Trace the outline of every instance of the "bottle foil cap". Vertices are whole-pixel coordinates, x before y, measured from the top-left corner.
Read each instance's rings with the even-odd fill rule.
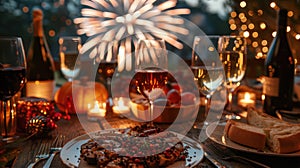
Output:
[[[33,17],[33,19],[37,19],[42,20],[43,18],[43,11],[42,10],[37,8],[38,9],[34,9],[32,13]]]

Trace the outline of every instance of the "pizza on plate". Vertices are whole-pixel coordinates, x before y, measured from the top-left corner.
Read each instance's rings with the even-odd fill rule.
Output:
[[[92,165],[96,165],[97,167],[118,168],[149,168],[166,167],[175,163],[179,161],[185,161],[187,156],[187,149],[176,135],[175,133],[171,132],[165,132],[158,128],[146,125],[142,125],[118,132],[114,132],[110,133],[100,134],[92,138],[87,142],[82,145],[80,150],[81,156],[88,164]]]

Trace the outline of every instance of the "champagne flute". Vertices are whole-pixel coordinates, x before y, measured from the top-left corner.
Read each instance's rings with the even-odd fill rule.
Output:
[[[226,89],[227,87],[228,97],[228,102],[227,106],[229,111],[232,112],[232,94],[234,91],[239,85],[245,74],[246,68],[246,42],[245,38],[238,36],[221,36],[219,40],[219,47],[220,59],[222,62],[224,67],[226,79],[225,84]]]
[[[81,38],[77,36],[64,36],[66,37],[61,37],[59,38],[60,52],[60,63],[61,71],[65,77],[70,82],[79,74],[80,70],[80,64],[81,62],[79,58],[78,60],[79,52],[79,51],[81,47]]]
[[[167,59],[167,53],[165,44],[165,40],[144,40],[140,39],[137,44],[135,52],[135,74],[133,78],[130,83],[130,88],[136,88],[136,91],[140,94],[145,98],[146,98],[149,104],[149,124],[153,126],[153,107],[155,99],[159,97],[162,92],[162,88],[164,87],[167,82],[168,72],[167,68],[168,64]],[[137,97],[130,96],[131,99],[135,99]],[[129,94],[132,95],[134,94]]]
[[[214,93],[222,84],[224,80],[224,73],[222,64],[219,59],[219,54],[217,50],[219,36],[195,36],[193,45],[192,56],[191,69],[194,74],[194,80],[197,85],[199,90],[201,94],[205,96],[206,100],[205,105],[205,111],[204,118],[206,118],[210,107],[211,97]],[[193,128],[202,128],[203,124],[205,125],[209,124],[205,122],[203,123],[195,123]]]
[[[0,117],[1,123],[0,127],[1,131],[1,135],[5,138],[2,140],[7,140],[15,134],[15,130],[14,125],[16,125],[15,116],[11,113],[15,112],[9,108],[11,108],[11,99],[22,89],[26,82],[26,61],[22,39],[19,37],[0,37],[0,87],[1,115]],[[11,110],[7,112],[7,109]],[[8,105],[10,106],[8,109]]]

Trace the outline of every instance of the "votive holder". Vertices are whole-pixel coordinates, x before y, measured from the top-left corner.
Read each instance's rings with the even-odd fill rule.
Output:
[[[93,105],[92,104],[88,104],[88,110],[87,114],[88,120],[92,121],[96,121],[101,118],[104,118],[106,114],[106,104],[105,102],[101,102],[95,101]]]
[[[129,114],[130,112],[130,100],[129,98],[121,97],[116,97],[118,98],[114,98],[113,101],[114,106],[113,107],[113,112],[118,115],[118,116],[122,118]]]
[[[255,93],[249,92],[239,92],[238,95],[238,105],[244,108],[253,107],[255,107],[256,101],[255,103],[256,97]]]

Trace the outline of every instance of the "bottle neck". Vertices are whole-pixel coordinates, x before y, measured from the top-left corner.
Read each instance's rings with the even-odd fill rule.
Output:
[[[42,19],[34,19],[33,24],[34,37],[43,37],[44,35],[43,28],[43,24]]]
[[[277,17],[279,17],[278,19],[278,23],[277,28],[278,30],[276,31],[282,34],[286,34],[287,22],[287,16],[283,14],[281,14]]]

